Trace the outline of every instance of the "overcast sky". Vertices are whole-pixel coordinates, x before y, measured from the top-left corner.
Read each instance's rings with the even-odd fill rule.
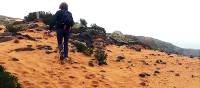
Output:
[[[118,30],[126,34],[130,34],[140,36],[147,36],[156,38],[164,41],[169,42],[181,47],[186,48],[193,48],[200,49],[200,0],[1,0],[0,11],[0,15],[3,15],[22,18],[30,12],[35,11],[49,11],[55,13],[59,6],[60,2],[66,1],[69,5],[69,9],[73,14],[74,18],[76,21],[80,18],[84,18],[90,23],[96,23],[101,26],[105,28],[108,32],[112,32]]]

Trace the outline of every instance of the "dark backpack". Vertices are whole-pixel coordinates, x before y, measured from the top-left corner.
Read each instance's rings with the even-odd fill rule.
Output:
[[[69,11],[63,10],[60,12],[60,15],[57,21],[57,26],[60,28],[64,28],[64,25],[69,26],[67,27],[73,26],[74,23],[72,15]]]

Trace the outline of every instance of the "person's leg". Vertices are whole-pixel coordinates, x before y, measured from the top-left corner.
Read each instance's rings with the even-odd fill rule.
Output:
[[[64,38],[64,57],[67,58],[68,58],[68,46],[69,34],[70,34],[69,31],[65,31]]]
[[[57,40],[59,51],[60,52],[63,48],[63,43],[62,45],[63,38],[63,34],[61,30],[57,30]]]

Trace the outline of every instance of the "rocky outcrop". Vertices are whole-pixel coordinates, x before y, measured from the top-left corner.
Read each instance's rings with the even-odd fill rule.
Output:
[[[176,54],[188,56],[191,56],[196,57],[200,56],[200,50],[196,49],[189,49],[181,48],[170,43],[166,42],[156,39],[150,37],[138,36],[134,36],[138,41],[139,39],[139,43],[146,46],[150,47],[150,49],[156,50],[168,53],[169,54],[173,54],[171,53]]]
[[[12,33],[8,32],[3,32],[5,33],[0,33],[0,43],[9,41],[13,40],[13,38]]]
[[[134,44],[136,41],[133,39],[127,37],[122,33],[120,31],[116,31],[110,34],[107,34],[108,38],[107,42],[111,44],[122,45]]]

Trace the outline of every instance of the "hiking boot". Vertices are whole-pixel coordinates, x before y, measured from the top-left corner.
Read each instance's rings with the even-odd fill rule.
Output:
[[[67,61],[68,63],[68,57],[64,57],[61,61],[60,59],[62,65],[66,63]]]
[[[65,59],[64,54],[64,50],[61,50],[60,53],[60,60],[64,60]]]

